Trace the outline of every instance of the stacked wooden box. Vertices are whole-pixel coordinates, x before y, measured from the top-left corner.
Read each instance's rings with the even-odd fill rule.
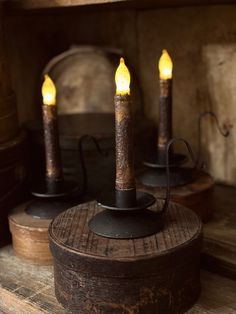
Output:
[[[10,237],[7,216],[10,209],[13,206],[21,199],[24,193],[24,187],[26,179],[27,150],[26,141],[26,136],[24,132],[20,131],[18,121],[15,95],[11,88],[9,72],[5,50],[3,26],[0,23],[0,102],[0,211],[1,215],[0,226],[0,244],[5,243]],[[0,9],[0,21],[2,21],[1,12],[1,6]]]

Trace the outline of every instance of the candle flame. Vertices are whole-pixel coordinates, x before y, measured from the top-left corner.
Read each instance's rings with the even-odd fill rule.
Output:
[[[116,90],[116,95],[121,95],[130,94],[130,79],[131,81],[130,73],[127,67],[123,58],[120,58],[120,63],[117,69],[115,74]]]
[[[42,86],[42,90],[43,104],[46,105],[56,105],[56,88],[51,78],[47,75],[44,76],[44,81]]]
[[[171,59],[167,51],[168,50],[164,50],[163,49],[162,54],[159,60],[159,65],[160,79],[167,80],[167,79],[171,79],[172,77],[173,64]]]

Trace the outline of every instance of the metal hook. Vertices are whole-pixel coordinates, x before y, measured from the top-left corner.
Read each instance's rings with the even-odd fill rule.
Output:
[[[166,147],[166,167],[167,181],[166,196],[164,205],[162,211],[162,213],[165,213],[169,205],[170,197],[170,172],[169,161],[170,149],[173,144],[178,141],[180,141],[184,143],[187,148],[189,154],[192,161],[194,165],[194,168],[197,168],[197,158],[196,160],[192,149],[190,145],[187,141],[182,138],[172,138],[168,143]]]
[[[202,120],[205,116],[209,115],[214,118],[218,130],[223,137],[228,137],[230,133],[229,129],[227,127],[224,131],[221,127],[218,118],[214,112],[210,111],[206,111],[201,113],[200,114],[198,120],[198,151],[197,164],[199,164],[200,163],[201,151],[202,132],[202,127],[201,129],[202,124]]]

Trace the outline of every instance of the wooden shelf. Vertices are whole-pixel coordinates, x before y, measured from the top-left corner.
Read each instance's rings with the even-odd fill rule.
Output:
[[[150,8],[167,7],[171,7],[199,5],[222,4],[231,4],[236,3],[236,0],[16,0],[6,1],[6,5],[14,8],[27,9],[41,9],[50,8],[71,7],[80,6],[78,7],[93,6],[113,6],[121,8]]]

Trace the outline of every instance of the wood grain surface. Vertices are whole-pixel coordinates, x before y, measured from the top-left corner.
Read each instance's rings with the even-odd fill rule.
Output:
[[[59,215],[54,221],[50,229],[50,233],[52,240],[57,242],[58,244],[76,252],[90,256],[96,256],[100,258],[109,258],[113,260],[140,259],[156,255],[160,255],[164,252],[172,250],[179,246],[186,244],[186,241],[190,241],[197,236],[198,236],[201,230],[201,225],[196,215],[189,213],[189,210],[176,204],[172,203],[166,216],[165,226],[163,231],[154,235],[140,239],[122,240],[110,239],[96,235],[88,227],[88,221],[95,215],[102,210],[95,202],[89,202],[72,208]],[[150,209],[158,211],[163,205],[163,201],[157,201]]]
[[[0,252],[0,308],[4,313],[15,314],[22,314],[55,313],[62,314],[66,313],[58,303],[55,298],[53,284],[53,269],[49,266],[38,266],[32,265],[15,256],[12,248],[10,246],[3,248]]]
[[[59,305],[55,297],[54,291],[53,274],[53,267],[49,266],[40,266],[30,265],[14,255],[11,245],[0,249],[0,311],[7,314],[64,314],[68,313]],[[202,292],[197,304],[192,309],[187,312],[187,314],[236,314],[236,282],[232,280],[204,271],[201,272]]]

